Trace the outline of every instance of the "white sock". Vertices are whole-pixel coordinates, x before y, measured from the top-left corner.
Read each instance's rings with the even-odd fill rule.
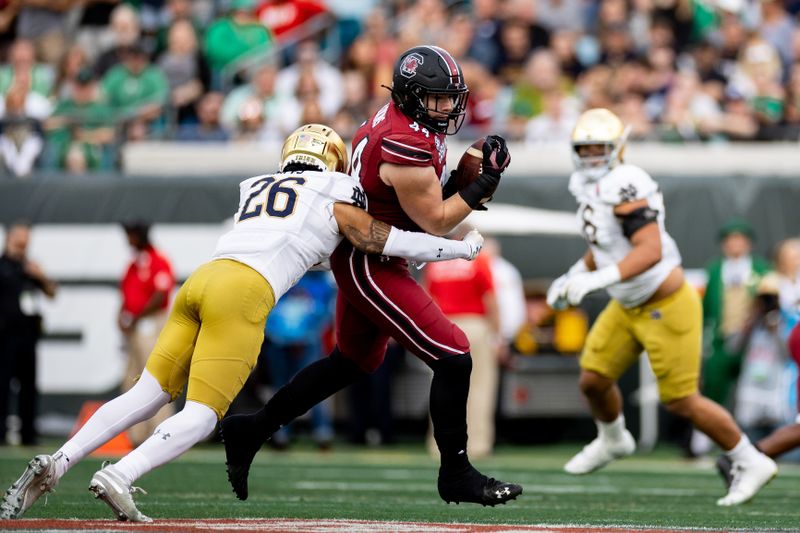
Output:
[[[753,458],[758,456],[760,453],[753,445],[745,434],[742,434],[740,439],[735,447],[725,452],[726,455],[734,462],[747,462]]]
[[[103,405],[93,414],[82,428],[56,452],[56,471],[59,478],[84,457],[117,435],[135,424],[148,419],[155,415],[161,407],[169,403],[170,395],[162,390],[161,384],[145,369],[141,377],[131,389]]]
[[[613,441],[621,440],[625,430],[625,422],[624,415],[620,414],[614,421],[606,423],[599,420],[595,420],[598,430],[598,435],[599,437]]]
[[[114,469],[130,484],[146,473],[174,459],[211,434],[217,422],[217,413],[205,405],[192,401],[187,401],[183,410],[162,422],[148,439],[114,465]]]

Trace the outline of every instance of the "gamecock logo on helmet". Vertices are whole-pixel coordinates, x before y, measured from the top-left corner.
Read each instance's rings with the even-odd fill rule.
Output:
[[[402,75],[409,78],[413,77],[416,73],[419,66],[423,64],[424,60],[423,56],[419,54],[415,53],[411,53],[404,58],[401,65],[400,70]]]

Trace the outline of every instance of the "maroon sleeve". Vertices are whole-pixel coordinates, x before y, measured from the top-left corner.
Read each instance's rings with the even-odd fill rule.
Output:
[[[400,165],[423,166],[434,166],[431,144],[419,137],[406,134],[393,134],[385,137],[381,140],[381,160],[390,163]]]

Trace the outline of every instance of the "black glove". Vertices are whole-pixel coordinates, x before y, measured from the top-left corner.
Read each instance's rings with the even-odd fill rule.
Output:
[[[447,181],[442,189],[442,194],[443,200],[446,200],[458,192],[456,188],[456,181],[454,175],[456,170],[451,170],[448,181]]]
[[[483,172],[499,177],[510,163],[510,154],[505,139],[498,135],[488,135],[482,147],[483,155],[483,165],[482,163]]]
[[[482,172],[475,181],[458,192],[466,203],[474,210],[486,210],[484,204],[490,201],[499,183],[502,173],[510,162],[510,155],[504,138],[497,135],[489,135],[482,146],[483,156]]]

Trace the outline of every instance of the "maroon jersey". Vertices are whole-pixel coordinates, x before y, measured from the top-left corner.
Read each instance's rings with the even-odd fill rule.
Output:
[[[441,181],[443,181],[446,161],[446,138],[444,134],[434,133],[401,112],[392,101],[384,106],[359,128],[353,139],[353,151],[350,174],[360,179],[368,200],[368,212],[375,218],[404,230],[415,231],[422,231],[416,223],[403,211],[393,187],[386,185],[379,176],[379,169],[382,162],[412,166],[433,166]]]

